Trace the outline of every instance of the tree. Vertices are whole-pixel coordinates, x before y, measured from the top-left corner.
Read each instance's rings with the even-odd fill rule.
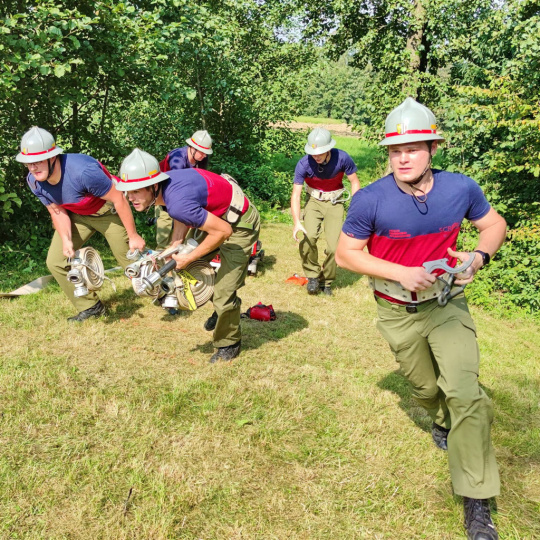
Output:
[[[410,95],[429,105],[438,102],[452,83],[447,71],[455,56],[462,51],[471,34],[471,30],[477,20],[482,20],[490,14],[495,2],[488,0],[395,0],[355,0],[348,2],[337,0],[321,4],[307,4],[305,8],[306,36],[311,39],[326,39],[330,56],[337,58],[346,52],[350,55],[352,65],[364,70],[369,77],[365,99],[365,104],[374,125],[382,126],[387,112]],[[373,136],[380,137],[380,131]]]

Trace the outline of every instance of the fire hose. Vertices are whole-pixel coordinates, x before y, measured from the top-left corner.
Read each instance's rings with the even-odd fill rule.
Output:
[[[207,302],[213,296],[215,275],[213,268],[206,261],[198,260],[191,263],[184,269],[176,271],[176,260],[171,260],[163,264],[164,259],[175,253],[188,253],[198,246],[197,242],[191,239],[186,243],[160,252],[128,253],[128,258],[135,261],[126,267],[125,274],[132,282],[133,289],[137,295],[154,297],[154,301],[159,301],[164,309],[177,308],[193,311]]]
[[[101,258],[98,252],[92,247],[85,247],[76,251],[73,258],[68,259],[68,263],[72,266],[67,275],[67,279],[75,286],[74,295],[77,297],[86,296],[92,291],[98,291],[102,286],[105,279],[110,281],[114,290],[116,291],[114,284],[109,278],[105,276],[105,269]]]

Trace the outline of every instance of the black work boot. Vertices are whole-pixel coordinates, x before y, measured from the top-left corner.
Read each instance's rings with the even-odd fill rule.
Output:
[[[432,427],[432,437],[434,442],[436,446],[442,450],[446,451],[448,450],[447,441],[448,434],[450,430],[443,427],[433,422]]]
[[[490,514],[489,499],[476,499],[463,497],[464,509],[464,514],[465,518],[464,525],[466,529],[469,540],[498,540],[498,534],[492,521]]]
[[[100,300],[95,305],[81,312],[74,316],[68,318],[67,320],[70,322],[82,322],[87,319],[94,317],[99,317],[105,313],[105,307]]]
[[[332,296],[333,293],[330,285],[326,285],[322,284],[320,286],[320,290],[324,295],[328,296]]]
[[[308,294],[312,295],[320,293],[319,292],[319,279],[317,278],[308,278],[307,289]]]
[[[241,340],[235,344],[225,347],[221,347],[214,353],[209,362],[211,363],[215,363],[219,361],[230,361],[235,358],[240,354],[241,346]]]
[[[212,331],[215,329],[217,322],[218,316],[216,312],[214,311],[210,317],[208,318],[204,324],[204,329],[207,331]]]

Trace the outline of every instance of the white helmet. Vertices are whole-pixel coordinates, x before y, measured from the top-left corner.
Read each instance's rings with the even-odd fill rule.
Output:
[[[307,143],[305,146],[305,152],[310,155],[318,155],[326,153],[335,146],[336,142],[329,131],[323,128],[316,128],[309,134]]]
[[[160,172],[159,164],[156,158],[146,152],[136,148],[133,152],[124,159],[121,165],[118,179],[116,182],[116,188],[120,191],[132,191],[153,185],[169,178],[167,174]]]
[[[212,138],[206,130],[199,130],[194,133],[190,139],[186,139],[186,143],[190,146],[199,151],[205,154],[209,155],[213,153],[212,146]]]
[[[445,140],[442,136],[438,135],[435,116],[430,109],[419,103],[411,97],[408,97],[397,107],[390,112],[385,121],[385,139],[378,144],[384,146],[402,144],[423,141]]]
[[[21,151],[15,158],[18,162],[25,163],[33,163],[45,160],[63,153],[63,149],[56,146],[54,137],[49,132],[44,129],[34,126],[24,134],[21,140]]]

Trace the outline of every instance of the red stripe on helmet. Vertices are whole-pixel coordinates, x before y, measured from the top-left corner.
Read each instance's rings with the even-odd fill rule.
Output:
[[[40,155],[48,153],[56,148],[56,146],[54,146],[49,149],[44,151],[31,153],[29,152],[22,152],[23,155],[31,156],[36,155]]]
[[[120,181],[123,183],[139,182],[154,178],[161,174],[161,171],[159,171],[154,174],[143,178],[130,179],[126,180],[121,179]]]
[[[197,146],[203,149],[208,150],[212,147],[205,147],[198,143],[192,138],[191,137],[191,141]]]
[[[385,136],[386,138],[391,137],[402,135],[413,134],[436,134],[436,129],[433,130],[431,129],[427,130],[408,130],[402,133],[395,132],[386,134]]]

